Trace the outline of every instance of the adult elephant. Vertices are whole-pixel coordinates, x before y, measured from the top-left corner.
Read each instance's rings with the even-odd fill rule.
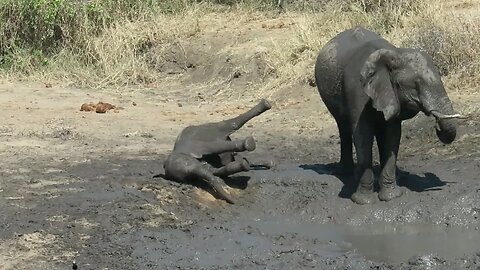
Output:
[[[357,163],[355,172],[358,186],[350,199],[359,204],[374,203],[375,195],[373,191],[372,152],[373,141],[375,136],[378,145],[381,167],[378,198],[385,202],[402,195],[402,191],[396,184],[396,163],[401,135],[401,121],[414,117],[420,111],[429,116],[433,115],[437,120],[436,133],[441,142],[448,144],[452,143],[456,136],[456,124],[454,119],[461,116],[455,113],[442,83],[441,75],[428,55],[415,49],[405,48],[397,48],[377,34],[361,27],[357,27],[342,32],[329,41],[320,52],[315,65],[315,77],[319,93],[326,106],[335,119],[338,127],[341,143],[341,157],[338,169],[342,172],[353,172],[352,141],[356,151]]]

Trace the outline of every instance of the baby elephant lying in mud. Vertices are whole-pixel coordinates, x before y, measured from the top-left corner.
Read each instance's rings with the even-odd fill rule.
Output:
[[[248,137],[242,140],[231,140],[230,135],[242,127],[246,122],[270,109],[271,105],[267,100],[263,99],[255,106],[248,111],[234,118],[214,123],[208,123],[196,126],[189,126],[182,130],[176,140],[173,150],[164,163],[165,177],[170,180],[179,181],[188,181],[202,179],[207,183],[225,200],[233,204],[234,200],[229,193],[225,191],[223,180],[219,177],[225,177],[243,171],[248,171],[251,167],[250,163],[244,158],[235,161],[235,152],[252,151],[257,147],[253,137]]]

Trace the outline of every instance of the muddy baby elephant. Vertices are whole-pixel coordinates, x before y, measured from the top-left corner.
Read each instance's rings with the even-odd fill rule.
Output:
[[[448,144],[453,142],[456,136],[456,118],[463,117],[455,113],[445,90],[438,70],[428,55],[415,49],[396,47],[375,33],[361,27],[357,27],[340,33],[331,40],[322,48],[316,61],[315,76],[319,93],[326,106],[335,119],[338,127],[341,143],[341,157],[338,172],[353,172],[352,142],[355,147],[357,160],[355,174],[359,184],[351,199],[358,204],[374,203],[372,161],[372,147],[375,136],[379,151],[381,170],[379,181],[380,189],[378,196],[379,200],[388,201],[403,194],[401,190],[395,183],[396,175],[396,163],[401,135],[401,121],[414,117],[420,111],[428,116],[433,115],[437,121],[436,133],[441,142]]]
[[[196,126],[189,126],[182,130],[176,140],[173,150],[164,163],[165,175],[168,179],[177,181],[202,180],[211,186],[220,196],[220,197],[233,204],[235,202],[231,195],[224,189],[224,184],[221,178],[230,175],[243,171],[248,171],[251,166],[247,159],[243,158],[236,161],[236,152],[252,151],[257,147],[253,137],[248,137],[242,140],[231,140],[230,135],[242,127],[246,122],[270,109],[272,105],[266,100],[261,100],[259,103],[248,111],[234,118],[214,123],[208,123]]]

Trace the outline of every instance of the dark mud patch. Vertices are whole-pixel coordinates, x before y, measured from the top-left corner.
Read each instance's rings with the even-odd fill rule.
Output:
[[[425,265],[460,268],[479,266],[477,230],[480,211],[480,190],[476,176],[479,168],[478,157],[422,160],[415,158],[401,161],[399,165],[402,171],[399,180],[405,186],[406,195],[391,202],[380,202],[367,206],[354,205],[347,196],[340,196],[340,192],[349,181],[330,174],[331,163],[294,163],[283,160],[272,170],[256,170],[240,174],[229,180],[230,190],[240,203],[233,205],[215,199],[200,186],[176,183],[152,176],[160,173],[164,156],[147,156],[142,158],[105,157],[81,163],[48,161],[23,164],[21,177],[13,177],[18,171],[4,170],[1,177],[13,179],[1,188],[10,196],[1,198],[2,208],[0,213],[4,220],[0,234],[1,243],[15,243],[12,249],[18,252],[26,248],[18,243],[22,236],[40,235],[52,240],[27,249],[39,251],[36,256],[23,260],[23,267],[36,265],[38,269],[68,269],[74,257],[80,269],[177,269],[259,269],[272,268],[369,269],[376,266],[385,269],[424,269]],[[455,247],[454,252],[445,253]]]

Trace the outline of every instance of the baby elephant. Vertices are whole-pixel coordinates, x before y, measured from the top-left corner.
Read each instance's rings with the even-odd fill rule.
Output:
[[[189,126],[182,130],[176,140],[173,150],[164,163],[165,178],[176,181],[185,181],[201,179],[207,183],[224,199],[228,202],[233,204],[235,202],[231,195],[225,191],[223,180],[219,177],[223,177],[243,171],[248,171],[250,168],[250,163],[244,158],[235,161],[235,152],[252,151],[257,147],[253,137],[248,137],[242,140],[231,140],[230,135],[234,132],[242,127],[246,122],[270,109],[271,105],[267,100],[263,99],[258,104],[248,111],[232,119],[214,123],[208,123],[196,126]]]

